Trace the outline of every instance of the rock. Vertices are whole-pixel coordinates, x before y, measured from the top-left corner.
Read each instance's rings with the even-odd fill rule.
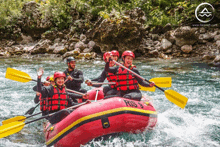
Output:
[[[66,39],[62,39],[61,43],[63,44],[67,44],[67,40]]]
[[[192,45],[185,45],[181,47],[181,50],[185,53],[190,53],[192,50]]]
[[[56,38],[54,41],[54,43],[60,43],[61,39],[60,38]]]
[[[76,43],[74,48],[81,48],[79,49],[83,50],[87,47],[86,46],[83,42],[80,41]]]
[[[57,54],[61,54],[62,56],[66,51],[67,53],[67,47],[66,49],[64,45],[60,46],[56,46],[56,47],[53,52],[53,53]]]
[[[48,47],[46,50],[47,53],[52,54],[55,49],[57,45],[54,44],[54,45]],[[56,42],[56,44],[57,44],[57,43]]]
[[[169,31],[164,34],[165,39],[166,39],[172,43],[173,45],[175,43],[175,39],[174,35],[173,37],[174,33],[173,31]]]
[[[201,27],[199,31],[201,33],[199,34],[203,34],[206,33],[206,29],[203,27]]]
[[[176,56],[179,57],[181,56],[181,52],[177,52]]]
[[[94,48],[96,44],[95,43],[94,41],[89,41],[88,46],[88,48]]]
[[[27,53],[28,53],[36,46],[33,45],[31,46],[24,46],[23,51]]]
[[[85,48],[83,51],[83,53],[88,53],[92,51],[92,48]]]
[[[216,56],[214,55],[209,54],[205,54],[204,56],[203,54],[202,60],[211,60],[215,59]]]
[[[172,49],[168,49],[165,53],[170,54],[168,53],[172,53]]]
[[[97,53],[93,52],[91,52],[91,58],[94,59],[97,57]]]
[[[216,43],[217,47],[220,48],[220,40],[217,40]]]
[[[171,30],[172,28],[170,23],[166,24],[162,29],[162,33],[166,33],[166,32]]]
[[[172,43],[170,42],[166,39],[162,39],[161,44],[162,49],[165,50],[166,50],[172,46]]]
[[[5,51],[9,52],[13,52],[14,51],[12,47],[5,47]]]
[[[62,38],[64,38],[65,35],[61,32],[58,32],[57,35],[57,37]]]
[[[24,53],[23,46],[19,45],[17,46],[13,46],[13,50],[15,50],[9,54],[13,55],[22,55]]]
[[[47,48],[50,46],[51,42],[51,41],[47,39],[48,40],[42,40],[37,43],[31,51],[31,54],[38,54],[47,53]]]
[[[83,58],[90,59],[93,59],[91,58],[95,56],[91,53],[81,53],[76,57],[81,59]]]
[[[161,43],[159,41],[155,41],[153,42],[155,47],[157,46],[161,46]]]
[[[184,54],[183,55],[184,59],[185,58],[189,56],[190,55]]]
[[[97,46],[100,46],[97,49],[101,51],[102,53],[109,50],[114,47],[117,48],[119,52],[124,52],[122,51],[129,50],[134,51],[138,49],[142,41],[143,36],[145,36],[145,30],[143,18],[145,14],[140,8],[134,8],[136,9],[129,10],[125,12],[125,15],[120,15],[120,13],[116,13],[113,11],[109,14],[111,17],[111,19],[98,19],[95,23],[93,28],[87,31],[86,36],[90,38],[90,40],[91,40],[95,41]],[[96,53],[95,49],[94,48],[93,49]]]
[[[199,38],[199,33],[195,30],[197,29],[190,29],[192,28],[188,26],[184,26],[184,27],[177,28],[174,32],[173,36],[175,37],[176,45],[180,46],[187,45],[193,45]]]
[[[53,41],[55,38],[56,40],[57,34],[56,36],[57,32],[58,31],[46,31],[45,33],[41,34],[41,38],[43,39],[47,39]]]
[[[159,55],[160,58],[165,59],[171,59],[172,57],[162,53]]]
[[[214,38],[215,41],[220,40],[220,35],[216,35]]]
[[[79,42],[79,39],[74,37],[73,37],[68,41],[71,45],[72,42]]]
[[[158,40],[159,36],[158,34],[152,34],[151,37],[152,40]]]
[[[206,40],[210,41],[213,40],[214,36],[213,37],[210,33],[206,33],[204,34],[200,34],[199,37],[200,40]]]
[[[75,57],[78,56],[80,52],[73,50],[68,52],[66,52],[62,57],[64,60],[66,57],[73,56]]]
[[[33,41],[33,40],[31,36],[27,36],[22,34],[22,36],[21,34],[22,40],[20,41],[16,41],[20,44],[24,44],[22,45],[27,44],[34,42]]]
[[[15,41],[9,40],[11,41],[8,41],[6,46],[10,47],[15,44]]]
[[[87,38],[84,34],[81,34],[80,37],[80,41],[85,42]]]
[[[158,50],[151,50],[153,51],[149,51],[149,55],[150,54],[154,56],[158,56],[159,54]]]
[[[75,50],[74,48],[74,53],[77,54],[78,54],[82,51],[78,48],[76,48]]]
[[[217,55],[213,61],[215,63],[220,62],[220,55]]]
[[[6,57],[10,57],[10,53],[7,51],[3,52],[0,52],[0,58],[1,56]]]
[[[72,42],[69,47],[69,49],[70,51],[75,49],[76,42]]]

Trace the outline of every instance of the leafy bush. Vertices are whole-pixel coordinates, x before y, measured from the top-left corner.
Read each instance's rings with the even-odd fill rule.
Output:
[[[54,27],[58,27],[60,29],[64,29],[69,27],[73,22],[73,18],[72,11],[77,10],[82,18],[88,14],[92,14],[93,18],[98,18],[98,16],[102,16],[103,18],[108,17],[108,14],[113,11],[119,12],[122,16],[124,11],[133,9],[139,7],[145,12],[146,16],[146,24],[155,25],[164,25],[168,23],[177,25],[184,22],[192,20],[195,18],[194,13],[195,9],[201,2],[198,0],[34,0],[41,5],[42,18],[47,17],[51,18],[53,22]],[[21,12],[23,4],[32,0],[0,0],[1,5],[0,6],[0,28],[9,25],[16,23],[17,18],[21,17]],[[213,4],[218,2],[218,0],[207,0],[205,1]]]

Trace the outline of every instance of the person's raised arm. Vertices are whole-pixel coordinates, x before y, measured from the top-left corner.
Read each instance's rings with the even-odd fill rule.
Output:
[[[109,62],[106,62],[105,69],[105,71],[111,73],[116,74],[117,70],[118,70],[118,66],[110,67],[109,66]]]

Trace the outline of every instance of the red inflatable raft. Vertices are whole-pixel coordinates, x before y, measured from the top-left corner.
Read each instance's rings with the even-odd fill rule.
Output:
[[[152,128],[156,125],[157,119],[157,113],[152,104],[146,101],[136,101],[118,97],[113,98],[105,99],[83,105],[74,110],[74,111],[61,121],[54,125],[52,127],[49,123],[45,129],[45,137],[47,146],[64,147],[78,147],[87,143],[92,140],[92,139],[110,134],[122,132],[128,132],[132,133],[141,132],[147,129]]]

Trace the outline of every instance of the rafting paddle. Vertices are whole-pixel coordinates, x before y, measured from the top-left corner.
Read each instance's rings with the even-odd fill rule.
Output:
[[[172,83],[172,78],[170,77],[156,77],[151,79],[148,81],[153,82],[158,86],[162,88],[167,88],[171,87]],[[145,87],[139,84],[139,86],[140,90],[144,91],[155,92],[156,88],[157,87],[152,86],[154,87]],[[92,85],[102,85],[107,84],[112,85],[110,84],[115,84],[115,82],[110,82],[106,83],[102,82],[104,83],[98,82],[99,83],[91,82]]]
[[[164,92],[167,99],[178,106],[183,109],[187,103],[188,99],[188,98],[184,96],[173,90],[164,90],[158,86],[156,85],[154,86]],[[134,75],[149,83],[151,83],[151,82],[145,79],[136,73],[126,67],[119,63],[114,60],[112,60],[114,63],[123,68],[127,70],[133,74]]]
[[[43,112],[39,112],[37,113],[32,115],[25,117],[27,116],[18,116],[4,120],[3,122],[2,120],[2,125],[4,125],[8,124],[12,122],[18,121],[22,121],[23,122],[28,118],[41,114]]]
[[[23,83],[31,81],[36,81],[38,80],[34,80],[26,73],[21,71],[11,68],[8,67],[6,71],[6,73],[5,78],[10,79],[16,81],[23,82]]]
[[[33,120],[25,123],[23,120],[27,119],[25,117],[21,120],[23,121],[16,121],[9,123],[3,124],[5,125],[0,126],[0,138],[6,137],[10,135],[14,134],[22,130],[25,124],[26,125],[36,121],[41,120],[41,119],[49,117],[59,112],[60,111],[61,111],[60,109],[59,111],[49,114]],[[76,108],[85,104],[90,103],[90,101],[85,101],[87,102],[83,102],[77,105],[67,108],[66,108],[67,110],[70,109]],[[61,109],[63,110],[65,109]]]
[[[34,111],[40,104],[39,102],[35,107],[30,108],[25,114],[25,115],[30,114],[28,115],[32,115]]]
[[[115,84],[117,83],[115,82],[106,82],[108,83],[102,82],[96,82],[98,83],[94,82],[91,82],[92,85],[106,85],[110,84],[108,85]]]
[[[25,117],[27,116],[18,116],[2,121],[3,126],[4,125],[15,121],[23,121],[27,118],[29,118],[36,115],[43,113],[41,112],[37,113],[33,115],[32,115],[36,107],[39,106],[40,103],[39,103],[34,107],[33,107],[26,112],[25,115],[29,114],[31,116]]]
[[[37,80],[33,80],[27,73],[14,69],[8,67],[6,71],[6,75],[5,78],[6,78],[20,82],[26,82],[33,81],[37,82]],[[160,87],[165,88],[171,87],[172,80],[171,77],[155,77],[157,78],[153,78],[148,81],[152,81],[151,82],[153,81],[156,85]],[[149,91],[154,92],[156,88],[154,87],[144,87],[140,85],[138,86],[140,86],[140,90],[145,91]],[[100,82],[99,84],[101,84]]]

